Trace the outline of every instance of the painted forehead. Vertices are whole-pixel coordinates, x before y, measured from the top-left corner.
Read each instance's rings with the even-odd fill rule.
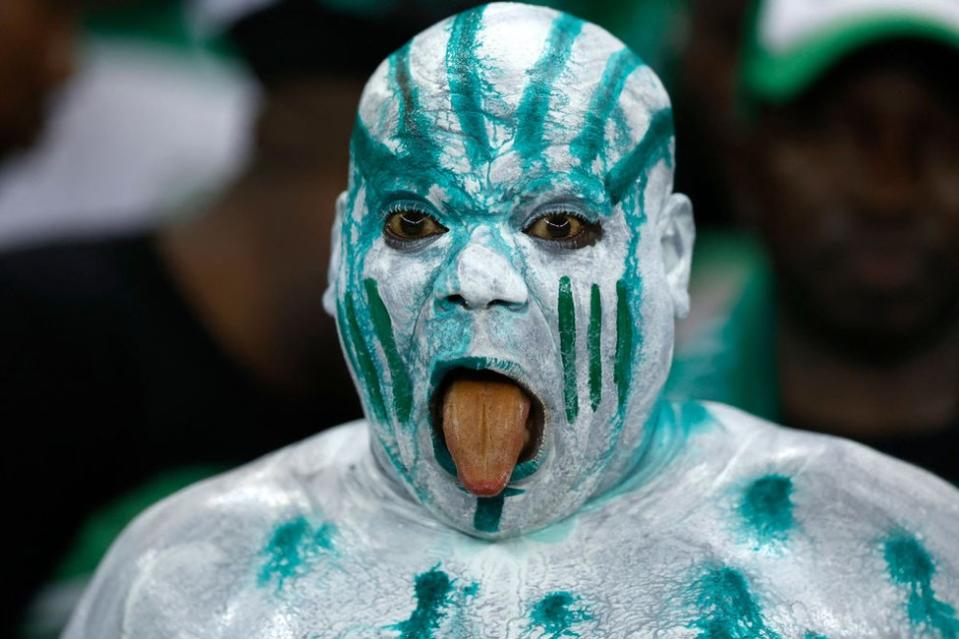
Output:
[[[379,190],[411,190],[423,194],[440,192],[446,199],[475,201],[483,196],[537,190],[547,183],[555,189],[572,190],[589,199],[616,204],[649,164],[650,157],[658,154],[671,162],[672,120],[668,97],[656,75],[619,41],[599,27],[547,8],[501,3],[470,10],[431,27],[383,62],[368,82],[362,98],[352,145],[352,158],[359,177]]]

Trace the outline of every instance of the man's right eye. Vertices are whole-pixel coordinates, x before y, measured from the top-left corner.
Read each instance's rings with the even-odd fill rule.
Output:
[[[409,242],[423,239],[447,232],[449,230],[426,213],[412,209],[406,209],[392,212],[387,219],[385,229],[388,238],[394,240],[402,242]]]
[[[556,210],[540,216],[528,224],[523,230],[526,234],[543,241],[563,248],[576,249],[594,244],[601,236],[601,229],[599,225],[588,221],[575,212],[562,210]]]

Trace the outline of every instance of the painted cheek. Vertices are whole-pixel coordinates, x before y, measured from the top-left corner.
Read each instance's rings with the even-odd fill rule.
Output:
[[[581,414],[588,419],[599,413],[604,398],[616,400],[619,396],[618,388],[609,386],[621,372],[616,361],[609,362],[610,346],[629,341],[629,329],[623,326],[620,301],[621,285],[592,281],[588,278],[573,279],[563,275],[558,284],[556,323],[560,347],[560,357],[564,374],[564,393],[567,423],[573,424]],[[608,379],[611,371],[614,379]]]
[[[363,278],[373,278],[379,284],[381,295],[394,320],[397,331],[407,336],[411,336],[417,318],[430,301],[434,281],[439,276],[446,251],[436,242],[432,245],[419,250],[404,252],[386,246],[383,241],[379,241],[375,249],[370,252],[365,261]]]

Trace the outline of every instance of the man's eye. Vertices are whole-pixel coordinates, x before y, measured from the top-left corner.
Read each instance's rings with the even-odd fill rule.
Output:
[[[533,220],[524,230],[527,234],[540,239],[554,242],[566,248],[577,248],[593,244],[600,235],[599,227],[571,213],[549,213]]]
[[[448,230],[427,214],[414,210],[403,210],[392,213],[387,219],[385,229],[388,237],[395,240],[404,241],[413,241],[444,233]]]

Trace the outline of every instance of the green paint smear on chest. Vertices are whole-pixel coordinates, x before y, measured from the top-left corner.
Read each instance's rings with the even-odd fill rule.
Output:
[[[577,371],[576,366],[576,336],[575,311],[570,278],[565,276],[560,279],[558,298],[558,325],[560,340],[561,358],[563,367],[565,410],[568,423],[573,423],[578,415]]]
[[[736,570],[726,567],[718,567],[711,570],[693,586],[693,600],[699,616],[690,626],[699,630],[698,639],[780,639],[778,635],[767,627],[759,606],[752,594],[744,576]]]
[[[739,513],[745,524],[756,536],[760,544],[764,545],[775,542],[784,542],[788,537],[789,532],[794,526],[793,504],[791,498],[793,491],[793,484],[791,478],[778,474],[770,474],[754,480],[746,489],[739,506]]]
[[[458,599],[475,596],[479,587],[474,583],[462,590],[462,596],[457,593],[453,579],[437,565],[428,571],[415,577],[414,592],[416,607],[408,619],[387,628],[399,631],[401,639],[433,639],[443,620],[447,615],[449,607],[455,605]]]
[[[553,639],[559,639],[563,637],[581,637],[580,633],[574,631],[572,627],[583,622],[592,620],[593,616],[588,609],[577,605],[580,598],[565,591],[559,591],[548,594],[535,604],[530,613],[530,623],[527,633],[531,634],[538,630],[544,638]]]
[[[403,423],[409,422],[412,405],[412,384],[408,373],[397,349],[390,315],[378,292],[378,287],[376,281],[372,279],[365,279],[364,284],[367,295],[374,330],[383,348],[390,371],[394,403],[397,418]]]
[[[935,564],[926,549],[913,537],[907,534],[895,534],[884,543],[884,555],[891,580],[908,592],[906,608],[910,622],[915,626],[936,630],[943,639],[955,639],[959,634],[959,620],[953,607],[937,598],[932,585],[932,579],[936,570]]]
[[[315,529],[305,518],[300,516],[277,526],[266,545],[260,554],[267,557],[266,563],[262,566],[258,576],[258,586],[265,587],[275,579],[277,590],[281,590],[288,579],[300,577],[306,574],[312,562],[325,553],[334,551],[334,537],[336,530],[332,523],[324,523]]]

